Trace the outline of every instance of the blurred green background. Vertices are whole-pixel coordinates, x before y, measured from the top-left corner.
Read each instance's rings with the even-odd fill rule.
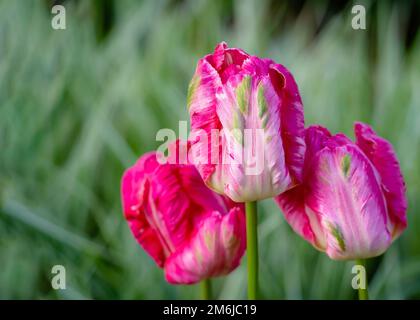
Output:
[[[371,260],[369,266],[371,298],[397,299],[420,298],[420,71],[419,2],[362,1],[367,10],[367,30],[352,30],[351,25],[351,1],[202,1],[119,1],[58,1],[66,7],[66,30],[52,30],[51,23],[53,1],[31,0],[0,0],[0,298],[72,299],[77,298],[113,299],[196,298],[198,286],[171,286],[165,282],[162,272],[135,242],[122,215],[119,192],[121,175],[142,153],[155,149],[161,144],[154,139],[159,128],[178,128],[178,120],[187,120],[186,91],[198,58],[212,51],[217,43],[224,40],[232,47],[241,47],[252,54],[271,58],[290,68],[299,85],[305,108],[306,124],[320,123],[334,132],[341,131],[352,136],[352,124],[357,119],[373,125],[376,131],[394,144],[406,179],[409,200],[408,229],[383,256]],[[351,263],[331,261],[293,233],[272,200],[261,202],[259,231],[260,239],[261,297],[269,299],[349,299],[357,297],[351,286]],[[244,262],[234,273],[214,281],[215,298],[246,298],[246,266]],[[67,290],[51,289],[51,267],[57,264],[66,266]]]

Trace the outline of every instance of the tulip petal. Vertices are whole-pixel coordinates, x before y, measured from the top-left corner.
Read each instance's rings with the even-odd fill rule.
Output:
[[[143,248],[154,260],[160,267],[163,267],[166,257],[164,249],[160,241],[159,236],[156,231],[149,223],[142,207],[144,199],[147,195],[149,191],[149,186],[146,176],[147,172],[152,172],[157,166],[155,154],[151,153],[142,157],[134,166],[126,170],[122,178],[122,184],[121,192],[123,207],[123,211],[132,232],[136,240]]]
[[[188,104],[191,120],[191,142],[192,162],[195,164],[207,186],[220,193],[223,193],[224,185],[222,178],[222,172],[226,165],[224,165],[223,152],[223,147],[226,143],[225,138],[221,132],[223,128],[217,113],[218,101],[215,96],[223,91],[222,82],[227,80],[234,72],[229,75],[229,67],[239,67],[248,56],[246,53],[239,49],[231,48],[227,48],[226,43],[222,42],[216,48],[214,54],[207,56],[199,61],[195,74],[191,82],[188,95]]]
[[[253,77],[240,74],[235,77],[231,77],[224,87],[223,92],[218,93],[217,113],[224,129],[223,136],[225,142],[223,146],[223,154],[228,156],[228,159],[224,158],[224,164],[231,160],[228,165],[222,165],[220,175],[212,178],[224,181],[223,192],[235,201],[250,201],[272,197],[290,188],[292,182],[285,162],[283,145],[280,133],[281,129],[279,105],[280,101],[268,76]]]
[[[290,168],[286,158],[285,142],[282,138],[281,132],[283,132],[283,122],[281,118],[281,110],[279,106],[281,102],[272,82],[269,76],[265,76],[260,81],[256,89],[254,104],[254,117],[258,109],[258,118],[260,122],[259,128],[263,129],[264,135],[264,172],[266,176],[262,178],[261,185],[267,184],[271,186],[272,190],[268,197],[275,196],[288,189],[292,186],[292,178],[290,174]],[[254,121],[258,123],[255,119],[249,118],[250,123]],[[302,161],[303,157],[304,150],[302,150]],[[301,167],[304,166],[302,162]],[[303,140],[303,131],[302,138]]]
[[[290,225],[294,231],[306,240],[316,247],[321,247],[318,243],[314,233],[309,219],[307,215],[305,210],[304,193],[304,185],[299,185],[281,194],[275,198],[275,200],[281,209],[284,215],[286,220]]]
[[[201,59],[198,64],[196,72],[192,81],[188,95],[189,97],[189,109],[191,120],[191,132],[190,136],[192,156],[191,160],[196,166],[206,184],[208,184],[210,178],[215,170],[221,154],[221,143],[216,142],[212,143],[212,130],[220,130],[222,127],[216,112],[216,92],[221,85],[220,79],[216,70],[205,59]]]
[[[291,73],[281,64],[272,64],[269,68],[270,77],[277,93],[280,98],[281,105],[280,107],[281,133],[286,162],[288,165],[288,169],[296,183],[302,181],[302,172],[305,150],[305,140],[304,114],[302,101],[299,92],[298,87]]]
[[[287,222],[291,225],[292,229],[298,234],[320,250],[325,250],[326,246],[326,241],[316,214],[309,216],[305,208],[305,177],[303,183],[281,194],[275,198],[275,200],[281,209]],[[304,176],[311,171],[311,161],[316,156],[317,152],[323,149],[331,136],[330,132],[325,128],[321,126],[312,125],[305,130],[305,139],[306,149],[304,169]]]
[[[368,125],[358,122],[354,127],[357,145],[361,148],[373,164],[381,177],[382,187],[387,203],[388,212],[393,226],[391,232],[394,239],[400,235],[407,225],[406,214],[407,206],[406,191],[405,184],[397,157],[391,144],[386,140],[378,136]]]
[[[389,246],[391,239],[387,226],[386,205],[379,182],[375,174],[375,170],[367,158],[358,147],[353,144],[342,144],[341,137],[337,137],[338,141],[335,147],[329,143],[330,147],[320,150],[312,161],[312,166],[307,178],[307,187],[305,195],[307,210],[317,215],[325,234],[327,244],[326,253],[333,259],[369,258],[381,254]]]
[[[175,248],[184,243],[188,238],[190,232],[193,227],[193,220],[195,216],[201,214],[200,208],[196,208],[191,205],[188,195],[188,191],[183,188],[183,179],[187,177],[194,179],[194,173],[196,172],[193,167],[185,166],[181,176],[178,165],[162,165],[157,169],[153,178],[150,182],[151,186],[148,201],[145,205],[147,206],[146,214],[150,222],[162,235],[162,239],[169,249],[170,253],[174,252]]]
[[[196,233],[186,245],[178,250],[166,261],[165,268],[165,276],[168,282],[175,284],[190,284],[195,283],[207,278],[227,274],[238,266],[245,249],[245,224],[243,211],[238,208],[234,208],[227,214],[223,216],[218,212],[214,211],[208,214],[197,227]]]
[[[304,165],[304,172],[310,169],[311,162],[315,155],[326,146],[331,137],[330,132],[325,128],[321,126],[316,125],[312,125],[305,129],[305,135],[306,149]]]
[[[193,165],[163,165],[157,168],[153,177],[150,182],[151,190],[147,204],[148,208],[147,212],[149,220],[161,233],[171,252],[188,240],[197,222],[201,220],[206,211],[211,210],[222,212],[227,212],[230,208],[227,207],[227,202],[207,188],[203,182],[201,177]]]
[[[223,84],[229,79],[229,77],[233,76],[239,72],[244,61],[246,59],[250,56],[243,51],[243,50],[235,48],[229,48],[225,42],[222,42],[216,46],[213,54],[205,57],[205,58],[213,67],[218,73]]]

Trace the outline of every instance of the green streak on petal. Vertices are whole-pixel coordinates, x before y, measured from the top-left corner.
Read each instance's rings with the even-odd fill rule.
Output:
[[[351,159],[350,155],[346,154],[342,159],[342,163],[341,165],[343,172],[346,178],[347,176],[348,178],[349,171],[350,169]]]
[[[342,251],[346,251],[346,247],[343,235],[338,225],[333,225],[332,223],[328,223],[329,228],[332,236],[336,239],[339,246]]]
[[[239,108],[241,112],[245,115],[248,111],[249,100],[251,84],[251,77],[249,76],[245,76],[242,81],[237,87],[235,91],[236,93],[236,97]]]
[[[243,136],[241,131],[236,129],[235,128],[232,132],[233,135],[236,141],[242,145],[243,145]]]
[[[212,251],[214,246],[214,235],[212,233],[208,232],[207,231],[204,235],[204,239],[205,243],[206,246],[209,251]]]
[[[193,251],[195,252],[195,256],[197,260],[198,264],[200,264],[201,265],[203,261],[203,256],[201,250],[198,248],[197,248]]]
[[[200,77],[196,74],[195,73],[191,81],[190,82],[188,89],[187,98],[187,108],[189,111],[192,101],[193,97],[200,83]]]
[[[233,115],[232,126],[232,130],[231,132],[236,140],[242,145],[243,143],[243,118],[240,112],[234,112]]]
[[[235,236],[232,232],[231,228],[229,228],[225,227],[222,232],[223,232],[223,237],[226,249],[230,252],[232,253],[232,252],[236,251],[240,244],[240,242],[239,238]]]
[[[264,92],[264,87],[261,85],[259,85],[258,88],[258,95],[257,100],[258,98],[258,102],[259,116],[261,120],[266,112],[267,112],[268,108],[268,107]]]
[[[264,129],[266,129],[268,121],[269,121],[270,117],[268,113],[266,115],[262,120],[262,125]]]
[[[227,250],[230,254],[234,254],[237,250],[239,248],[240,242],[238,238],[234,236],[233,236],[229,238],[225,245],[226,245]]]

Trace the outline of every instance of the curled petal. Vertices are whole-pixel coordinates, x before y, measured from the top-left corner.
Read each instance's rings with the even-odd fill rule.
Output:
[[[171,254],[176,248],[187,240],[190,233],[194,226],[193,222],[202,212],[202,208],[194,205],[189,196],[189,191],[184,186],[184,182],[189,179],[201,179],[194,167],[190,166],[184,166],[181,173],[177,165],[161,165],[156,171],[154,177],[149,181],[151,191],[149,194],[148,202],[145,204],[146,208],[145,212],[149,221],[161,235],[161,241],[163,241]]]
[[[305,198],[305,177],[303,183],[281,194],[275,198],[275,200],[281,209],[285,217],[286,221],[290,224],[294,231],[320,250],[326,250],[326,241],[319,222],[317,215],[311,214],[310,210],[306,211]],[[331,137],[330,132],[325,128],[321,126],[310,126],[305,131],[306,152],[304,166],[304,178],[311,169],[311,163],[316,154],[326,146],[327,142]]]
[[[205,57],[206,61],[208,61],[218,73],[223,84],[232,76],[240,72],[243,62],[250,56],[240,49],[234,48],[229,48],[225,42],[222,42],[215,47],[214,53]]]
[[[210,213],[197,227],[196,233],[186,245],[178,250],[166,261],[165,268],[165,276],[168,282],[179,284],[190,284],[195,283],[210,277],[224,275],[228,273],[237,267],[243,254],[245,247],[245,225],[243,212],[236,207],[227,214],[223,216],[217,211]]]
[[[392,225],[391,232],[394,239],[400,235],[407,225],[406,214],[407,208],[407,204],[405,183],[403,178],[398,160],[391,144],[386,140],[378,136],[368,125],[358,122],[354,127],[357,145],[361,148],[373,164],[381,177],[382,188],[387,202],[388,211]]]
[[[227,212],[230,208],[225,200],[205,186],[201,177],[195,167],[191,165],[168,165],[159,166],[155,171],[153,177],[150,182],[151,192],[150,191],[146,210],[149,221],[158,229],[171,252],[188,240],[196,225],[203,217],[208,210],[212,210],[220,212]]]
[[[331,137],[330,132],[325,128],[321,126],[313,125],[305,129],[305,133],[306,149],[304,167],[304,171],[309,170],[312,160],[317,153],[317,152],[321,150],[326,146],[328,141]]]
[[[308,216],[305,210],[304,189],[304,185],[300,185],[293,188],[283,193],[276,197],[275,200],[281,209],[284,215],[286,220],[290,225],[294,231],[306,240],[316,247],[322,249],[321,245],[319,244],[320,240],[316,238],[314,233]],[[322,231],[319,236],[323,237]]]

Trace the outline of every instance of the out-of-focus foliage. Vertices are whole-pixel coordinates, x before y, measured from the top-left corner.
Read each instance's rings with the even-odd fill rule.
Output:
[[[307,124],[318,123],[351,135],[353,121],[360,120],[372,124],[376,131],[394,144],[406,179],[409,199],[408,229],[386,254],[369,262],[370,292],[373,298],[420,298],[420,57],[420,38],[416,36],[407,49],[404,38],[404,13],[397,4],[381,1],[373,6],[366,2],[369,26],[377,32],[356,31],[351,28],[351,7],[347,6],[329,18],[318,31],[309,21],[320,22],[327,11],[326,4],[305,4],[291,23],[287,5],[274,5],[267,1],[113,1],[112,28],[98,27],[98,19],[93,19],[92,10],[100,10],[90,1],[66,1],[67,30],[52,30],[48,1],[2,0],[0,7],[0,298],[98,298],[103,299],[194,298],[198,289],[193,286],[170,286],[164,280],[161,272],[133,239],[121,213],[119,187],[122,171],[144,152],[158,148],[155,133],[162,128],[178,129],[178,120],[187,120],[186,101],[187,86],[198,58],[211,51],[218,41],[224,40],[253,54],[269,57],[287,66],[295,75],[304,101]],[[356,297],[350,285],[352,262],[336,262],[317,252],[290,230],[272,200],[261,202],[259,234],[262,298],[323,298],[344,299]],[[216,298],[246,298],[246,268],[245,263],[229,276],[214,282]],[[67,269],[67,290],[51,289],[51,267],[58,263]]]

